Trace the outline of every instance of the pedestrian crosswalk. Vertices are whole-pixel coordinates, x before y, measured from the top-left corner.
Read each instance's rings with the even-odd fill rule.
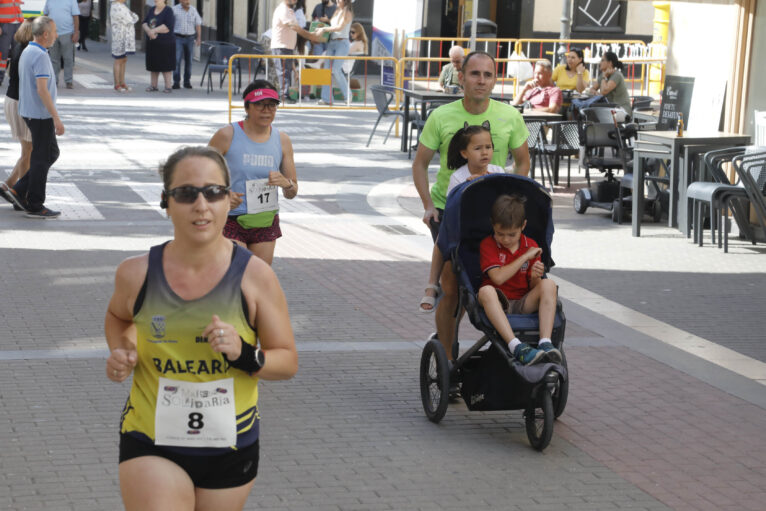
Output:
[[[165,219],[167,213],[159,207],[162,184],[157,182],[102,182],[100,186],[82,182],[64,182],[57,180],[52,180],[47,183],[45,205],[51,209],[61,211],[61,215],[57,221],[84,221],[146,219],[145,214],[156,215]],[[287,218],[329,216],[329,212],[314,204],[307,198],[297,197],[291,200],[279,199],[280,217]],[[103,188],[108,188],[108,195],[113,199],[103,200],[95,197],[89,198],[87,194],[103,196],[107,193]],[[50,177],[54,178],[58,175],[52,172]],[[7,210],[11,212],[11,206],[7,204]],[[149,220],[159,218],[155,216]]]

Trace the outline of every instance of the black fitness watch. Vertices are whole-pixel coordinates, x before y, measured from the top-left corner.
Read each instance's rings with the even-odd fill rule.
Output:
[[[253,372],[257,372],[262,369],[265,364],[265,353],[259,348],[254,349],[254,364],[256,367]]]

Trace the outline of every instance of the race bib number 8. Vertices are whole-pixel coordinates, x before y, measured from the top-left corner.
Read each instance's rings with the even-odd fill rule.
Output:
[[[236,415],[233,378],[208,382],[187,382],[168,379],[161,377],[159,381],[155,419],[155,444],[182,447],[227,447],[236,445]]]
[[[261,213],[261,212],[278,210],[278,187],[274,185],[268,185],[268,179],[259,179],[257,180],[250,180],[246,181],[246,191],[247,213],[252,214]]]

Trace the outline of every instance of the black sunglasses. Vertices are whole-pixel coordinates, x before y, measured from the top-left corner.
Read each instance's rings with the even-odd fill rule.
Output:
[[[215,202],[223,199],[228,196],[229,187],[218,185],[208,185],[203,187],[185,186],[180,186],[170,190],[164,191],[167,195],[174,198],[178,203],[193,204],[197,199],[200,192],[203,196],[208,202]]]

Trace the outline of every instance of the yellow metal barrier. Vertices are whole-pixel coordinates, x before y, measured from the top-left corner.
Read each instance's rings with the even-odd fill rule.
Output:
[[[305,67],[305,60],[332,60],[355,61],[376,61],[382,64],[389,62],[394,71],[394,84],[398,76],[399,66],[397,59],[390,57],[346,56],[318,56],[296,55],[267,55],[235,54],[228,61],[228,100],[229,122],[231,122],[233,110],[245,108],[242,104],[233,105],[233,78],[232,71],[236,59],[247,61],[258,59],[263,59],[266,66],[265,72],[267,77],[269,76],[269,64],[273,59],[298,60],[298,80],[297,85],[298,99],[296,104],[284,105],[284,109],[307,109],[328,108],[320,105],[303,103],[302,89],[304,85],[329,85],[331,81],[331,69],[315,69]],[[374,110],[376,106],[367,104],[366,93],[368,86],[368,76],[365,71],[362,88],[362,105],[356,106],[352,104],[352,94],[355,89],[351,89],[351,80],[347,80],[346,101],[337,103],[343,106],[333,104],[332,108],[348,110]],[[380,80],[372,83],[382,83],[384,65],[381,65]]]
[[[450,59],[440,58],[410,57],[406,57],[399,60],[400,68],[397,83],[398,87],[404,88],[405,81],[408,81],[412,90],[418,85],[427,90],[434,88],[439,88],[438,83],[438,72],[435,79],[431,77],[430,73],[427,73],[424,78],[419,78],[417,71],[418,63],[427,62],[427,63],[438,62],[449,62]],[[501,59],[496,59],[497,82],[501,85],[501,94],[512,94],[517,89],[517,82],[515,78],[506,77],[507,66],[508,62],[516,62],[519,60]],[[406,75],[408,67],[410,74]],[[507,85],[511,90],[506,90]]]
[[[461,37],[450,38],[436,37],[405,37],[401,47],[401,58],[407,58],[407,50],[419,57],[419,46],[417,51],[409,50],[410,43],[427,42],[427,48],[425,58],[439,58],[444,53],[444,43],[450,43],[450,47],[457,43],[468,51],[468,44],[471,38]],[[492,54],[496,59],[500,58],[499,49],[501,44],[507,44],[508,50],[505,58],[509,58],[517,40],[510,38],[476,38],[476,49],[482,51]],[[438,43],[438,54],[434,57],[432,54],[432,44]],[[487,51],[492,43],[497,43],[495,51],[491,52]]]
[[[583,50],[587,57],[592,56],[600,56],[605,50],[598,50],[605,47],[623,57],[646,56],[646,43],[640,40],[603,40],[581,39],[518,39],[515,48],[516,53],[524,52],[527,57],[533,58],[533,53],[535,58],[549,58],[556,66],[556,56],[561,46],[566,50],[573,46],[577,47]],[[546,51],[546,45],[552,45],[552,51]],[[625,51],[619,51],[622,47]]]

